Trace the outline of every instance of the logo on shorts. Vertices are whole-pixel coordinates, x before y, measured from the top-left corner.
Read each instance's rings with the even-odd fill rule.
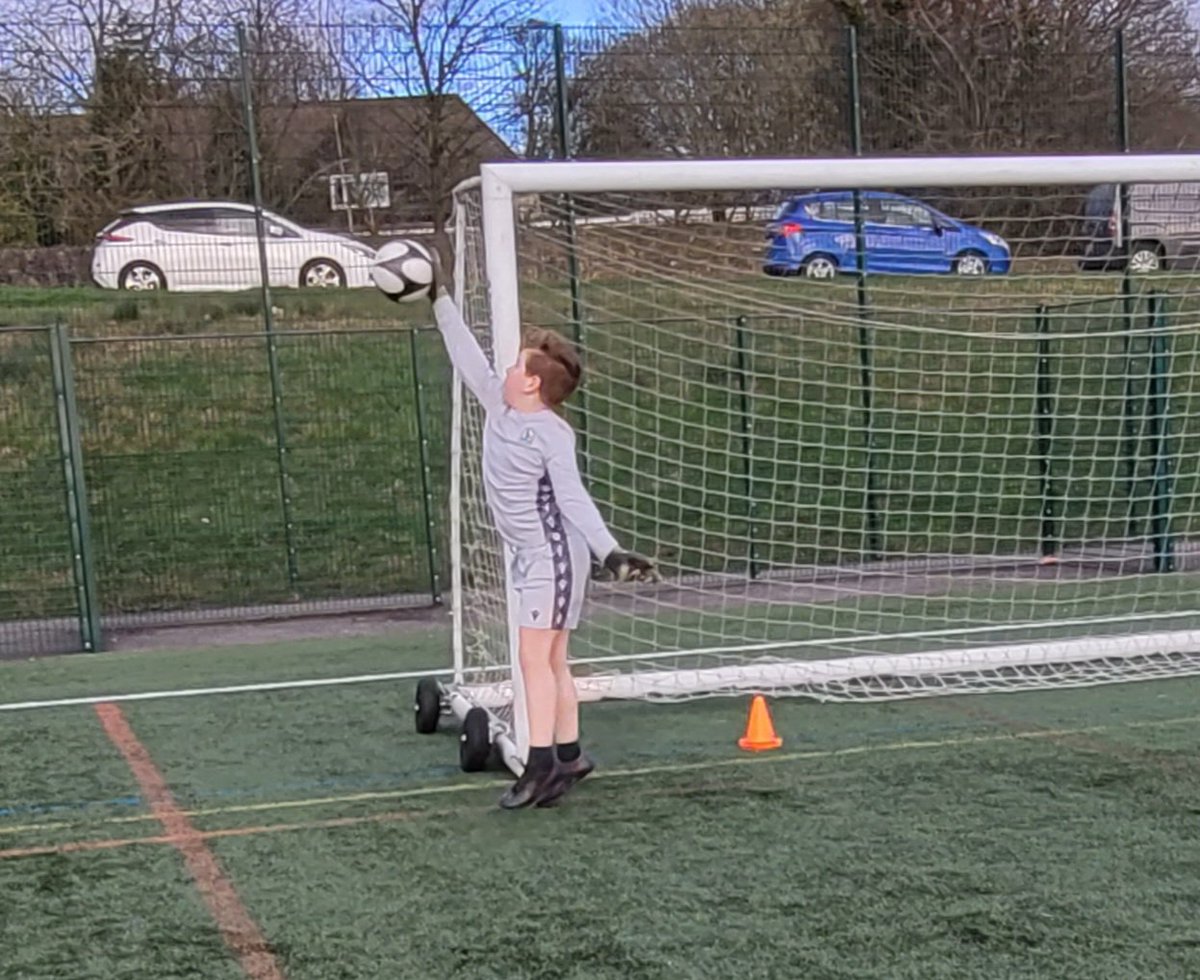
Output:
[[[531,610],[531,617],[535,622],[539,618],[539,614],[538,610]]]

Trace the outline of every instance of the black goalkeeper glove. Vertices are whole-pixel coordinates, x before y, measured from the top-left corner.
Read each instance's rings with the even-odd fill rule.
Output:
[[[603,566],[617,582],[654,582],[661,581],[662,577],[655,564],[652,560],[636,553],[615,549],[604,559]]]

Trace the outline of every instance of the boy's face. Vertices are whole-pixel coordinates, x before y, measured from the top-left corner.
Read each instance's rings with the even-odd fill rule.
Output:
[[[528,408],[532,396],[539,397],[541,378],[527,372],[527,358],[530,351],[522,349],[516,362],[507,371],[504,379],[503,392],[506,404],[515,408]]]

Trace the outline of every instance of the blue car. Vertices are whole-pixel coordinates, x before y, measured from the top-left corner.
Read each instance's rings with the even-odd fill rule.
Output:
[[[967,276],[1008,273],[1011,263],[1011,249],[1002,237],[949,217],[916,200],[891,193],[864,190],[860,195],[865,245],[866,272],[900,274],[951,273]],[[767,229],[768,245],[763,268],[768,275],[803,275],[815,279],[831,279],[839,273],[857,271],[854,194],[850,191],[831,191],[794,197],[782,204]]]

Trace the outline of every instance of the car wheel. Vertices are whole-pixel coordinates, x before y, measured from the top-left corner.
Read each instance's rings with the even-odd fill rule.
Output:
[[[161,270],[153,264],[145,262],[132,262],[121,271],[118,281],[119,288],[123,290],[136,291],[148,291],[163,290],[167,289],[165,277]]]
[[[838,270],[837,262],[830,256],[818,253],[809,257],[803,265],[803,273],[806,278],[818,280],[831,280],[836,277]]]
[[[1163,268],[1163,263],[1161,253],[1158,247],[1151,243],[1135,243],[1129,256],[1128,263],[1128,272],[1135,274],[1146,274],[1156,272]]]
[[[306,264],[301,271],[299,279],[300,288],[344,288],[346,284],[345,273],[341,266],[332,260],[322,259],[317,259]]]
[[[988,263],[984,256],[976,252],[967,252],[956,257],[954,264],[954,272],[961,276],[980,276],[986,274],[988,270]]]

